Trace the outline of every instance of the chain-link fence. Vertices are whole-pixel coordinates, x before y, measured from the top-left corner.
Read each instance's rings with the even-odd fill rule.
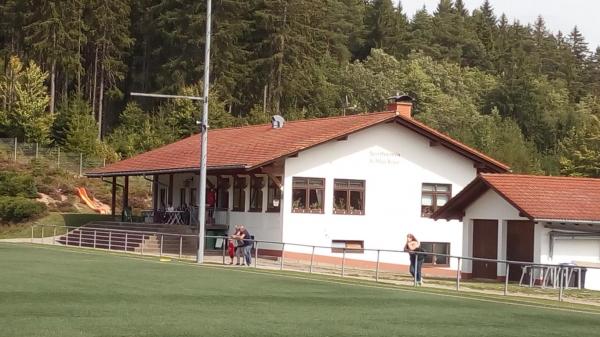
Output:
[[[61,168],[76,174],[81,175],[88,170],[92,168],[101,167],[106,165],[106,159],[100,157],[90,156],[79,153],[66,152],[62,148],[57,146],[53,147],[43,146],[37,143],[28,143],[20,142],[15,138],[0,138],[0,160],[13,162],[19,164],[27,164],[34,160],[41,162],[48,168]]]

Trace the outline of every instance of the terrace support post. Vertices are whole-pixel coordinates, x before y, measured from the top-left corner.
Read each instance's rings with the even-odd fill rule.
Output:
[[[35,155],[35,159],[38,159],[39,155],[39,143],[36,142],[36,148]]]
[[[126,208],[128,208],[129,204],[128,202],[129,188],[129,176],[125,176],[124,178],[123,195],[123,215]],[[125,221],[124,217],[122,220]]]
[[[282,249],[280,263],[280,270],[283,270],[284,260],[285,243],[282,244]]]
[[[379,277],[380,259],[380,250],[377,250],[377,256],[376,267],[375,276],[376,282],[379,282]]]
[[[345,276],[345,262],[346,252],[346,248],[343,248],[342,266],[341,277],[343,277]]]
[[[125,252],[127,252],[128,242],[128,232],[125,232],[125,237],[124,248]]]
[[[111,250],[112,240],[112,231],[109,231],[109,237],[108,248],[109,252]]]
[[[458,257],[457,265],[456,282],[456,290],[459,291],[460,291],[460,283],[461,263],[461,259],[462,258]]]
[[[79,247],[82,247],[82,232],[83,232],[80,228],[79,230]]]
[[[17,162],[17,155],[18,141],[16,137],[14,139],[14,157],[13,155],[14,162]]]
[[[315,246],[312,247],[311,259],[309,273],[312,273],[313,272],[314,256],[315,250]]]
[[[153,211],[156,212],[158,208],[158,195],[159,197],[158,191],[159,193],[158,189],[159,175],[153,175],[152,187],[153,203]]]
[[[112,177],[111,196],[111,214],[114,218],[116,211],[116,191],[117,185],[116,181],[117,177],[115,176]]]
[[[174,175],[170,173],[169,178],[168,195],[167,199],[168,205],[166,206],[170,207],[169,206],[173,207],[173,191],[174,179]],[[203,207],[201,207],[200,206],[199,211],[202,211]]]
[[[510,264],[508,262],[504,265],[506,265],[505,270],[505,277],[504,292],[504,296],[507,296],[508,294],[508,290],[509,272],[509,268]]]
[[[57,149],[57,167],[60,168],[60,145]]]
[[[93,246],[94,250],[96,248],[97,232],[98,231],[94,230],[93,239]]]

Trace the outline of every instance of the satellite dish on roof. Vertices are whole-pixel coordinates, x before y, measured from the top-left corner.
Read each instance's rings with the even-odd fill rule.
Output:
[[[271,120],[272,128],[276,129],[281,128],[283,128],[285,121],[285,120],[282,116],[278,115],[275,115],[271,117]]]

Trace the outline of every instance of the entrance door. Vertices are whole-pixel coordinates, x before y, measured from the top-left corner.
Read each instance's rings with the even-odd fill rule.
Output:
[[[473,257],[493,259],[497,259],[498,227],[498,220],[474,220],[473,229]],[[497,275],[497,265],[495,262],[479,261],[473,261],[472,273],[473,278],[477,278],[496,279]]]
[[[514,261],[533,262],[533,256],[534,248],[533,250],[534,236],[534,223],[531,221],[512,220],[508,221],[507,232],[507,260]],[[518,281],[521,275],[521,265],[510,265],[509,270],[509,280]]]

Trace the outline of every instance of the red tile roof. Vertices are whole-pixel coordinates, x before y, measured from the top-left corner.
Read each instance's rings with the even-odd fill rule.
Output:
[[[438,219],[442,218],[453,219],[460,218],[466,208],[487,190],[491,189],[520,211],[523,216],[535,220],[576,221],[600,221],[600,179],[507,174],[481,174],[471,183],[443,207],[433,214],[433,218]]]
[[[208,170],[236,169],[249,170],[320,144],[346,136],[350,134],[378,124],[395,121],[412,129],[458,152],[483,165],[491,172],[505,172],[509,167],[489,157],[408,117],[398,116],[393,112],[375,113],[286,122],[283,128],[273,129],[270,124],[210,130],[208,134]],[[200,135],[195,135],[179,141],[86,173],[90,177],[99,176],[134,175],[199,170]]]

